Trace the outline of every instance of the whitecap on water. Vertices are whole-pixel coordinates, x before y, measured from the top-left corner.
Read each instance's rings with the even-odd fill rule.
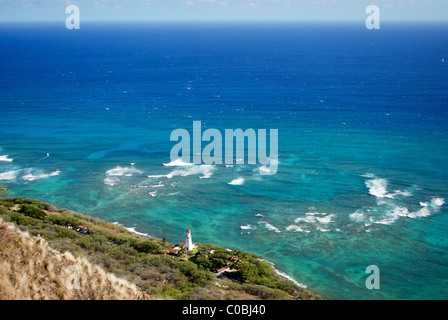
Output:
[[[264,224],[265,228],[271,231],[275,231],[273,232],[279,233],[281,232],[278,228],[272,225],[267,222],[263,221],[259,221],[258,224]]]
[[[173,166],[190,166],[194,165],[192,163],[188,163],[181,160],[183,159],[178,159],[171,161],[172,162],[165,164],[165,163],[162,165],[170,167]]]
[[[10,158],[9,157],[8,159],[9,155],[3,155],[1,156],[0,157],[0,161],[7,162],[11,162],[14,160]]]
[[[161,188],[166,186],[160,181],[159,182],[157,185],[153,185],[150,187],[155,188]]]
[[[367,218],[366,214],[363,211],[363,210],[358,209],[353,213],[349,215],[349,218],[354,221],[357,222],[362,222],[366,220]]]
[[[176,176],[181,176],[183,177],[193,175],[201,174],[203,175],[199,178],[205,178],[203,179],[209,178],[213,175],[214,167],[213,165],[197,165],[182,169],[177,169],[165,176],[170,179]]]
[[[401,218],[411,218],[411,219],[427,217],[440,211],[442,206],[445,202],[443,198],[438,197],[434,197],[428,202],[419,202],[421,208],[416,211],[410,211],[407,207],[403,206],[396,202],[386,203],[380,203],[380,207],[385,206],[385,210],[379,214],[377,213],[381,210],[375,210],[375,216],[371,215],[369,216],[367,213],[360,209],[349,215],[349,218],[353,221],[363,223],[367,227],[373,224],[380,224],[389,225],[394,223]]]
[[[106,177],[104,180],[104,182],[106,185],[113,186],[121,180],[119,178],[114,176],[109,176],[111,177]]]
[[[43,179],[54,176],[58,176],[61,172],[60,170],[57,170],[50,173],[45,173],[41,170],[37,169],[28,169],[26,170],[27,174],[23,175],[22,178],[24,180],[32,182],[33,181]]]
[[[303,228],[296,225],[289,225],[286,229],[286,231],[300,232],[304,232],[308,233],[311,231],[307,230],[303,229]]]
[[[140,174],[143,172],[133,167],[125,167],[117,166],[116,168],[106,171],[106,175],[111,176],[131,176],[134,174]]]
[[[135,174],[142,174],[142,171],[137,169],[134,167],[124,167],[118,166],[114,168],[107,171],[106,172],[106,176],[108,176],[104,179],[104,183],[110,186],[114,186],[116,184],[120,181],[119,177],[124,176],[129,177],[134,175]]]
[[[0,174],[0,180],[4,180],[8,181],[15,180],[20,172],[22,170],[11,170],[13,171],[9,171],[1,173]]]
[[[335,216],[334,214],[327,215],[326,213],[313,212],[309,212],[303,217],[299,217],[294,220],[295,224],[296,223],[300,225],[291,225],[287,227],[286,231],[305,232],[310,232],[306,229],[303,229],[303,223],[314,225],[316,230],[324,232],[331,231],[323,227],[331,223],[332,223]]]
[[[238,178],[236,179],[235,179],[229,182],[228,184],[231,185],[240,185],[244,184],[245,180],[244,178]]]
[[[396,196],[400,196],[409,197],[413,195],[408,191],[396,190],[392,193],[387,192],[388,180],[386,179],[379,178],[372,174],[367,174],[362,176],[370,179],[365,182],[366,186],[369,190],[370,194],[378,198],[384,198],[395,199]]]

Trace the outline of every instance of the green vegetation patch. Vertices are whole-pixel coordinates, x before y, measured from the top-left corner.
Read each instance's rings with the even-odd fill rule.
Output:
[[[14,222],[17,226],[33,235],[41,236],[55,249],[61,252],[69,251],[75,256],[87,257],[91,262],[101,265],[106,270],[130,281],[154,297],[166,299],[312,299],[319,298],[306,290],[279,276],[270,264],[261,260],[255,255],[236,250],[229,250],[211,245],[199,244],[197,249],[188,255],[173,256],[168,254],[168,249],[174,246],[165,240],[137,235],[120,226],[106,222],[102,220],[63,209],[59,210],[44,202],[37,200],[21,198],[0,198],[0,215],[4,220]],[[78,233],[71,227],[76,226],[92,232],[87,234]],[[230,281],[224,282],[216,277],[218,271],[224,274]],[[218,283],[228,283],[223,286]]]

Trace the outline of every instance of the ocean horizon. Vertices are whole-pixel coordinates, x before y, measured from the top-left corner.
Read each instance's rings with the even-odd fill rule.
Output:
[[[330,299],[446,299],[448,295],[448,218],[447,214],[448,184],[448,23],[383,23],[380,30],[367,30],[364,23],[221,22],[83,23],[80,30],[68,30],[61,23],[1,23],[0,27],[0,184],[8,187],[9,195],[40,199],[55,205],[123,225],[136,231],[179,243],[183,241],[186,228],[192,229],[193,241],[256,253],[314,293]],[[194,121],[201,121],[202,130],[251,129],[278,129],[278,167],[275,174],[265,175],[262,163],[192,165],[170,159],[170,150],[177,143],[169,140],[173,130],[184,129],[192,133]],[[366,267],[376,264],[381,272],[381,290],[366,289]]]

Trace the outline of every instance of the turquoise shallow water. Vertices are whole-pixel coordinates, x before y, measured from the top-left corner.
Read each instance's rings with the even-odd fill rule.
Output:
[[[177,243],[183,240],[185,229],[190,228],[195,241],[254,252],[314,291],[327,297],[341,299],[446,299],[448,295],[446,275],[448,268],[448,219],[446,214],[448,153],[447,124],[448,65],[441,62],[447,47],[447,27],[443,25],[391,25],[373,34],[356,25],[272,24],[189,24],[88,25],[75,34],[55,25],[2,25],[0,29],[0,118],[0,157],[0,183],[7,185],[12,195],[36,198],[124,225]],[[279,166],[276,175],[259,175],[260,164],[170,167],[170,132],[178,127],[192,131],[193,120],[202,121],[203,129],[279,129]],[[377,264],[381,272],[381,290],[367,290],[365,268]],[[243,184],[228,184],[236,180]]]

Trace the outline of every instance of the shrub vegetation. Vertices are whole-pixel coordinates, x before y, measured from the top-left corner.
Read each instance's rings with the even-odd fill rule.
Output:
[[[68,251],[76,257],[86,257],[89,261],[99,265],[106,270],[135,284],[142,290],[154,297],[166,299],[314,299],[319,297],[279,276],[271,265],[254,255],[237,250],[233,251],[211,245],[200,245],[194,255],[172,256],[167,254],[169,249],[174,246],[164,239],[159,239],[134,234],[123,227],[108,223],[102,220],[63,209],[59,210],[47,203],[36,200],[21,198],[0,198],[0,215],[4,220],[13,222],[21,229],[33,235],[39,235],[45,239],[51,247],[61,252]],[[92,232],[89,236],[80,234],[66,226],[79,226]],[[215,277],[215,272],[224,268],[232,271],[223,279]],[[18,205],[20,209],[16,211],[10,210]]]

